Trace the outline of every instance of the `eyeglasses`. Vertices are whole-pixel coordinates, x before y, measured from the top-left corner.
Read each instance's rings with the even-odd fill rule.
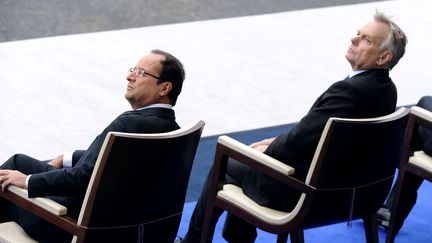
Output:
[[[146,75],[150,76],[159,80],[161,80],[161,78],[157,76],[147,73],[143,68],[135,67],[131,68],[129,68],[128,71],[129,74],[132,73],[137,76],[140,77],[144,77]]]

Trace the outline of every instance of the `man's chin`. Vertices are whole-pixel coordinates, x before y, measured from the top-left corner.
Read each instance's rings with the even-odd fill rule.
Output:
[[[130,103],[134,102],[133,101],[133,98],[130,94],[126,93],[124,97],[125,97],[126,100]]]
[[[349,62],[351,58],[351,56],[349,52],[348,51],[345,55],[345,57]]]
[[[345,56],[346,60],[352,65],[353,63],[353,58],[352,57],[348,52]]]

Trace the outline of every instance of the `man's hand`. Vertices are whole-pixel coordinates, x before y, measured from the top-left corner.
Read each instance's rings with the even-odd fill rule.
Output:
[[[24,174],[16,170],[0,170],[0,184],[2,188],[2,191],[5,191],[7,187],[11,184],[19,187],[25,189],[27,189],[26,182],[25,184],[27,175]]]
[[[267,148],[275,139],[276,138],[269,138],[267,139],[262,140],[258,142],[256,142],[251,144],[250,147],[261,152],[264,152]]]
[[[63,168],[63,155],[61,155],[52,160],[47,163],[59,169]]]

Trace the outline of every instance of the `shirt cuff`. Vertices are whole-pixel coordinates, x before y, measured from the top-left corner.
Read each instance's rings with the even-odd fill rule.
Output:
[[[32,175],[28,175],[26,178],[25,182],[26,186],[27,190],[28,188],[28,186],[29,180],[31,176]]]
[[[63,168],[71,168],[72,166],[72,162],[73,152],[65,152],[63,156]]]

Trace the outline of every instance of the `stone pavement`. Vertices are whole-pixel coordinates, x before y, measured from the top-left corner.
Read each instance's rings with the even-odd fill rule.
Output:
[[[9,0],[0,0],[0,42],[61,35],[84,33],[148,26],[213,19],[244,16],[288,11],[311,8],[349,4],[374,1],[372,0],[250,0],[166,0],[162,1],[156,0],[76,0],[72,1],[64,0],[27,0],[23,1]]]

